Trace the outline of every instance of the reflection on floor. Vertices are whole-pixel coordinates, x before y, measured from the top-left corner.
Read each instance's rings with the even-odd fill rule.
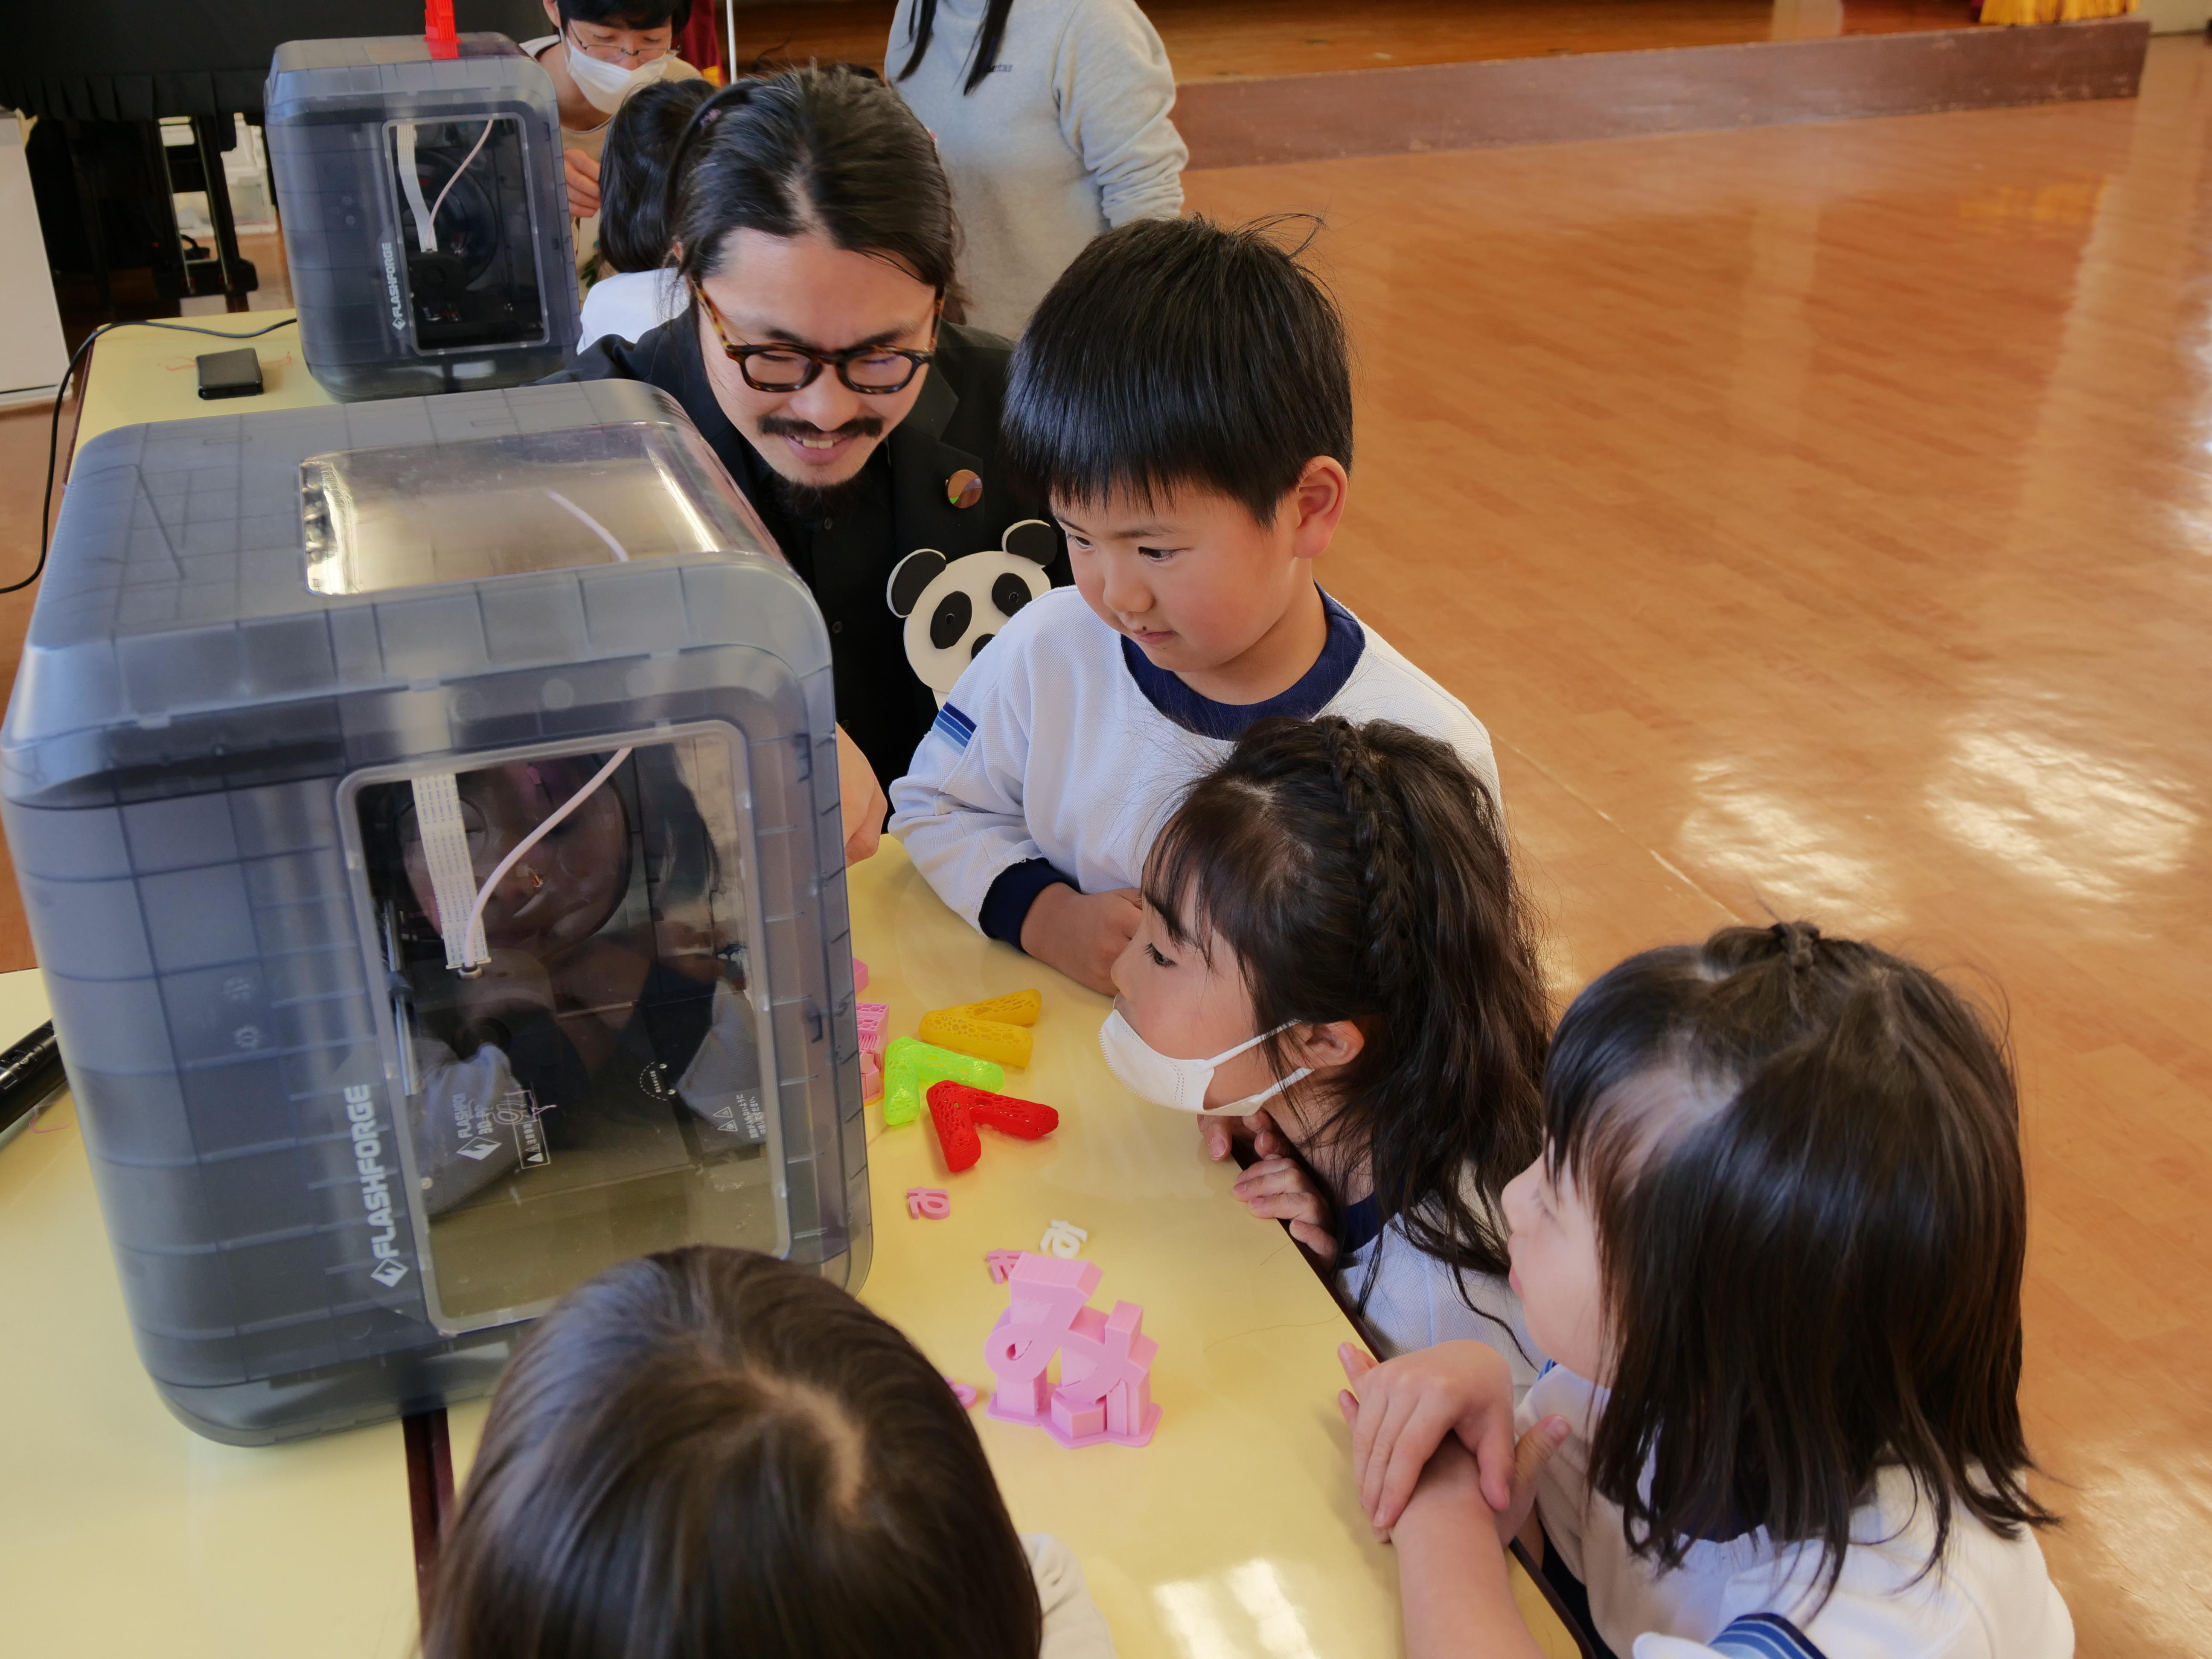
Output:
[[[1349,7],[1336,0],[1146,0],[1144,9],[1160,33],[1179,79],[1184,82],[1572,53],[1729,44],[1777,39],[1966,27],[1973,22],[1968,0],[1370,0]],[[854,0],[849,4],[787,3],[742,8],[737,14],[741,59],[848,61],[881,66],[894,5]]]
[[[1318,254],[1349,313],[1360,355],[1360,443],[1352,507],[1324,580],[1485,718],[1496,738],[1522,864],[1550,919],[1549,965],[1562,994],[1629,951],[1737,919],[1801,914],[1954,968],[2007,1006],[2024,1079],[2033,1214],[2026,1391],[2031,1432],[2069,1524],[2046,1545],[2088,1654],[2212,1655],[2202,1587],[2212,1534],[2212,1043],[2203,1008],[2212,978],[2212,54],[2196,40],[2154,41],[2142,100],[1192,174],[1191,205],[1232,219],[1306,208],[1330,217]],[[0,416],[0,568],[30,568],[46,416]],[[0,888],[0,969],[30,961],[11,884]],[[28,608],[25,594],[0,599],[0,641],[11,658]]]
[[[2088,1654],[2212,1655],[2201,1594],[2212,1523],[2212,1244],[2204,1197],[2212,1180],[2212,51],[2182,38],[2153,43],[2142,100],[1191,174],[1190,205],[1232,220],[1299,208],[1329,216],[1317,252],[1352,319],[1362,372],[1352,507],[1322,580],[1490,724],[1523,869],[1551,919],[1550,964],[1563,994],[1630,951],[1741,919],[1801,915],[1947,965],[2008,1010],[2023,1076],[2033,1212],[2026,1394],[2030,1432],[2068,1526],[2045,1543]]]

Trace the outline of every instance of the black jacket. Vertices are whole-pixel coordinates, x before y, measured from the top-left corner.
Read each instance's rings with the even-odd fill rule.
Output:
[[[878,447],[861,471],[861,489],[826,519],[809,522],[787,507],[774,472],[716,402],[701,358],[696,328],[688,315],[650,331],[636,343],[603,338],[552,380],[624,378],[656,386],[678,398],[814,594],[830,631],[837,718],[870,760],[884,787],[907,770],[914,750],[936,715],[936,699],[912,672],[904,653],[902,620],[890,610],[886,590],[890,571],[909,551],[933,547],[950,559],[998,546],[1005,529],[1023,518],[1050,519],[1042,504],[1017,499],[1006,481],[999,451],[999,427],[1012,347],[995,335],[942,324],[934,359],[913,410]],[[965,469],[983,480],[981,500],[964,510],[948,500],[948,480]],[[1048,571],[1055,586],[1071,580],[1064,550]]]

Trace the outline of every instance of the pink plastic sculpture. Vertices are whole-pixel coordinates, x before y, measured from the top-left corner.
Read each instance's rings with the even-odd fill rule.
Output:
[[[985,1259],[992,1280],[995,1284],[1006,1284],[1011,1272],[1024,1253],[1018,1249],[995,1249],[986,1252]]]
[[[1149,1375],[1158,1346],[1141,1333],[1142,1306],[1118,1301],[1110,1316],[1086,1304],[1103,1274],[1096,1263],[1022,1253],[1007,1277],[1011,1305],[993,1328],[984,1354],[997,1382],[988,1414],[1045,1429],[1071,1449],[1108,1441],[1136,1448],[1149,1443],[1161,1413],[1149,1396]],[[1060,1363],[1056,1383],[1050,1374],[1055,1356]]]
[[[949,1196],[943,1189],[913,1188],[906,1190],[906,1202],[910,1218],[943,1219],[950,1215]]]
[[[866,990],[870,983],[871,975],[868,965],[863,961],[856,957],[853,961],[854,990],[856,994]]]
[[[887,1004],[859,1002],[855,1008],[859,1035],[864,1102],[872,1102],[883,1096],[884,1052],[888,1038],[890,1008]],[[856,963],[856,974],[865,966]]]

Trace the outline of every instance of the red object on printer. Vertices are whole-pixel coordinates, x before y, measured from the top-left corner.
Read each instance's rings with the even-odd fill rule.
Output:
[[[453,0],[426,0],[425,40],[432,58],[450,59],[459,57],[457,29]]]

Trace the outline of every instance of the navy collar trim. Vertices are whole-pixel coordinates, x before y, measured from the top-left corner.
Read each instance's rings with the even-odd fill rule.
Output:
[[[1238,705],[1218,702],[1198,694],[1172,672],[1155,666],[1132,639],[1120,635],[1122,657],[1127,672],[1146,699],[1167,719],[1199,736],[1234,743],[1255,721],[1274,715],[1310,720],[1340,693],[1364,653],[1364,632],[1356,618],[1324,592],[1321,593],[1328,622],[1328,636],[1317,660],[1297,683],[1277,696],[1255,703]]]
[[[1376,1197],[1370,1194],[1340,1210],[1337,1226],[1340,1259],[1347,1258],[1362,1249],[1381,1234],[1382,1225]]]

